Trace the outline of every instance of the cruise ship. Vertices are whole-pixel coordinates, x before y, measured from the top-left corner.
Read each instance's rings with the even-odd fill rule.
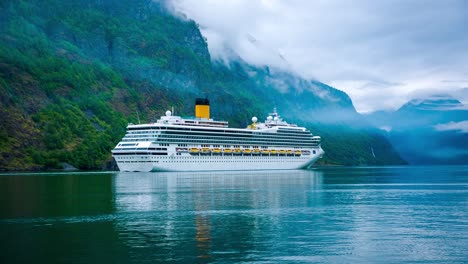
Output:
[[[169,111],[154,123],[142,124],[129,124],[125,135],[112,151],[113,156],[120,171],[138,172],[161,171],[203,171],[226,170],[273,170],[306,169],[312,166],[324,153],[320,145],[320,136],[313,135],[308,129],[293,124],[289,124],[280,117],[275,108],[264,122],[258,122],[256,117],[252,117],[252,124],[245,128],[230,128],[227,121],[216,121],[210,118],[210,105],[208,99],[197,98],[195,105],[195,118],[184,118],[174,115]]]

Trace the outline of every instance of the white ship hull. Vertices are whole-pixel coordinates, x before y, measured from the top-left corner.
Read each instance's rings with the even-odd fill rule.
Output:
[[[319,147],[314,153],[308,156],[254,156],[255,155],[247,156],[202,156],[174,156],[156,157],[148,155],[133,156],[131,160],[116,160],[120,171],[131,172],[169,171],[220,171],[227,170],[231,171],[254,170],[281,170],[306,169],[315,163],[323,154],[323,150]]]
[[[120,171],[135,172],[166,171],[206,171],[279,170],[306,169],[313,165],[324,153],[320,146],[320,136],[314,136],[306,128],[289,124],[281,119],[275,109],[264,123],[257,123],[257,117],[252,118],[253,123],[246,128],[229,128],[227,122],[209,119],[209,103],[207,99],[196,99],[196,118],[187,119],[172,115],[170,110],[155,123],[132,125],[127,125],[127,133],[112,151]]]

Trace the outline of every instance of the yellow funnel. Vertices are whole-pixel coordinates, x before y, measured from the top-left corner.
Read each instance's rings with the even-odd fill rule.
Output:
[[[210,117],[210,110],[209,101],[208,99],[196,98],[195,111],[195,116],[196,118],[200,118],[209,119]]]

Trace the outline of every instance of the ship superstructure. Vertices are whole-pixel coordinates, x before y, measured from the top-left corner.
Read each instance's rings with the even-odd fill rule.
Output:
[[[320,137],[312,135],[306,128],[290,124],[280,118],[275,108],[263,123],[259,122],[256,117],[252,117],[252,124],[245,128],[229,128],[227,121],[217,121],[210,119],[209,104],[208,99],[196,99],[195,118],[183,118],[179,116],[173,116],[170,110],[156,122],[147,124],[128,124],[127,133],[112,151],[120,171],[199,171],[222,170],[259,170],[282,169],[304,169],[309,167],[324,154],[320,144]]]

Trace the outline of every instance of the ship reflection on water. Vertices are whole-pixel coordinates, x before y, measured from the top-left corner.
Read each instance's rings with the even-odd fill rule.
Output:
[[[215,260],[219,258],[235,260],[242,260],[247,255],[267,250],[272,246],[269,241],[273,241],[276,234],[268,232],[280,224],[281,214],[288,213],[282,209],[292,210],[320,203],[320,192],[313,191],[321,188],[322,177],[320,172],[303,170],[299,171],[226,172],[186,173],[119,173],[114,179],[116,215],[125,214],[115,224],[116,230],[125,243],[138,251],[148,249],[158,259],[181,261],[196,261],[185,257],[191,256],[199,260]]]

